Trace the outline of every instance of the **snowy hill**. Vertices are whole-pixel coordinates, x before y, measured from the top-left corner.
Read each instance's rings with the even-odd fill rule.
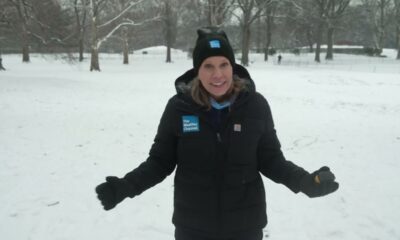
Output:
[[[109,212],[105,212],[96,198],[94,188],[108,175],[121,176],[145,160],[166,102],[175,92],[173,84],[176,77],[192,66],[185,52],[175,52],[173,65],[164,63],[163,49],[151,48],[146,55],[133,53],[130,65],[122,65],[122,56],[101,54],[102,72],[89,72],[89,63],[68,64],[48,56],[44,59],[37,55],[32,55],[32,64],[23,64],[19,55],[3,55],[3,62],[8,71],[0,71],[0,237],[15,240],[93,239],[100,240],[120,239],[152,240],[159,239],[172,240],[174,229],[171,223],[173,190],[173,178],[169,177],[165,181],[136,198],[127,200]],[[305,240],[315,239],[348,240],[382,239],[389,240],[400,240],[400,193],[398,172],[400,168],[400,62],[390,57],[386,58],[374,58],[337,54],[334,61],[317,64],[313,62],[313,55],[283,55],[282,65],[277,65],[274,60],[264,64],[262,55],[252,55],[249,70],[258,89],[270,102],[278,134],[286,157],[310,171],[327,164],[335,173],[340,184],[338,192],[323,198],[310,199],[301,194],[294,194],[285,187],[264,179],[266,184],[269,224],[265,230],[265,239],[284,240],[290,239]]]

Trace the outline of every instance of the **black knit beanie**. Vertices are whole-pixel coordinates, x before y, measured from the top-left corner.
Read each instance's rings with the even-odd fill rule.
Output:
[[[235,59],[233,50],[230,44],[226,34],[224,31],[216,27],[205,27],[197,30],[198,37],[196,43],[195,47],[193,51],[193,67],[196,73],[197,74],[200,67],[203,61],[207,58],[213,56],[223,56],[227,58],[230,62],[233,68],[235,64]]]

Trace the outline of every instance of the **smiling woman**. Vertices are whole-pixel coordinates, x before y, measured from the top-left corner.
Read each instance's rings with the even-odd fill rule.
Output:
[[[226,57],[220,56],[215,56],[213,57],[209,57],[203,61],[201,65],[199,70],[198,77],[206,91],[212,96],[215,100],[220,101],[222,100],[224,95],[228,92],[228,90],[232,88],[233,76],[233,70],[231,65],[229,61]]]
[[[295,193],[302,192],[311,197],[323,196],[337,190],[338,185],[333,174],[328,167],[324,167],[310,174],[304,169],[285,159],[275,130],[269,105],[265,98],[255,90],[254,82],[246,69],[235,62],[233,51],[224,32],[214,28],[198,29],[198,37],[193,53],[193,67],[175,80],[176,94],[170,99],[163,113],[154,142],[146,161],[123,177],[108,176],[105,181],[95,189],[105,210],[109,210],[128,197],[133,198],[163,180],[175,170],[174,187],[174,205],[173,220],[176,240],[262,240],[263,230],[267,223],[265,192],[261,174],[278,183],[282,183]]]

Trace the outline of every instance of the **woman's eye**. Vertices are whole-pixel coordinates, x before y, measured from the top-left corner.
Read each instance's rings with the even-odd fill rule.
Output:
[[[229,66],[230,65],[226,62],[227,63],[222,63],[221,66],[223,68],[225,68]]]

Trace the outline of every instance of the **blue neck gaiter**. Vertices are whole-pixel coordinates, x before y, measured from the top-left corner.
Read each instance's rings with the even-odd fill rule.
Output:
[[[221,103],[218,103],[215,99],[211,98],[210,99],[210,103],[212,107],[218,110],[220,110],[230,106],[231,105],[231,101],[225,101]]]

